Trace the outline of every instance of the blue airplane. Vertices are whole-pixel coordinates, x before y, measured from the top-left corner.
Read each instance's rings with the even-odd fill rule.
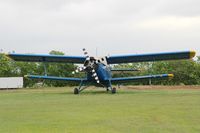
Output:
[[[44,64],[49,62],[62,63],[66,63],[83,64],[83,66],[77,68],[73,73],[74,74],[80,72],[86,72],[86,77],[84,78],[59,77],[53,76],[48,76],[47,73],[46,66],[44,70],[45,71],[45,75],[26,75],[25,77],[32,79],[43,79],[52,80],[71,81],[80,83],[79,87],[74,89],[74,94],[78,94],[85,89],[87,85],[91,83],[97,86],[101,86],[106,88],[107,91],[111,91],[112,94],[116,93],[116,88],[112,87],[112,83],[118,84],[124,82],[131,82],[144,80],[155,79],[168,79],[174,77],[174,75],[172,74],[168,74],[150,75],[144,76],[124,77],[112,78],[112,73],[112,69],[110,65],[115,64],[127,63],[146,62],[169,60],[191,59],[196,55],[195,51],[172,52],[162,53],[143,54],[131,55],[106,56],[98,58],[98,57],[89,56],[87,51],[83,48],[84,56],[76,56],[54,55],[49,55],[27,54],[17,54],[15,53],[7,54],[8,57],[16,61],[37,62],[44,62]],[[136,70],[132,70],[114,69],[113,71],[138,71]]]

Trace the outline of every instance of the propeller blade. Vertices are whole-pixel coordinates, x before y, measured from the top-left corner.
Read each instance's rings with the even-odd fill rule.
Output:
[[[86,59],[88,62],[90,59],[89,55]]]
[[[97,73],[95,73],[91,76],[96,77],[97,75]]]
[[[95,69],[92,69],[92,74],[93,72],[92,77],[94,77],[94,78],[98,84],[100,83],[97,73],[96,74]]]
[[[88,53],[84,47],[83,49],[84,55],[87,57],[89,57]]]
[[[77,69],[79,70],[79,72],[83,70],[81,67]]]
[[[90,57],[88,53],[84,47],[83,49],[82,49],[85,56],[86,56],[86,60],[83,66],[84,67],[79,67],[74,71],[71,73],[73,74],[86,70],[88,72],[92,73],[92,77],[94,77],[94,79],[95,79],[97,83],[101,83],[100,82],[99,78],[95,70],[95,65],[98,64],[98,59],[97,61],[94,57]]]
[[[95,80],[98,80],[100,78],[96,77],[95,76]]]
[[[87,68],[85,67],[79,67],[74,71],[71,73],[74,74],[85,70]]]

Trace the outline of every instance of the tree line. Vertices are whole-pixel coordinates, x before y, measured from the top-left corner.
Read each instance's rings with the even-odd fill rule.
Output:
[[[119,76],[123,77],[132,76],[153,75],[160,74],[174,74],[174,78],[170,80],[154,80],[152,83],[152,84],[157,85],[200,85],[200,57],[197,57],[199,58],[195,61],[196,60],[186,60],[166,61],[152,62],[134,63],[117,65],[114,67],[119,68],[134,68],[140,70],[136,72],[126,72],[113,74],[113,76],[117,77]],[[142,81],[144,82],[130,83],[133,84],[149,84],[149,81]]]
[[[0,54],[0,77],[25,77],[23,76],[28,74],[35,75],[45,75],[44,68],[44,63],[26,62],[17,62],[10,59],[4,54]],[[64,63],[45,63],[45,67],[46,65],[48,75],[54,76],[65,77],[71,77],[73,76],[71,72],[74,70],[75,66],[74,64]],[[50,86],[56,86],[54,87],[61,86],[74,85],[74,83],[67,83],[63,81],[59,81],[41,80],[34,80],[26,78],[24,78],[24,87],[31,87],[38,83],[43,83],[43,85]],[[54,51],[54,50],[49,53],[51,55],[64,55],[64,53],[59,51]]]
[[[171,80],[158,80],[152,81],[152,84],[159,85],[200,85],[200,56],[196,61],[192,60],[167,61],[153,62],[134,63],[122,64],[112,66],[112,68],[134,69],[138,69],[140,71],[134,72],[113,72],[113,77],[119,77],[138,76],[143,75],[166,74],[174,74],[174,78]],[[3,54],[0,54],[0,77],[21,77],[28,74],[39,75],[44,75],[44,64],[42,63],[26,62],[16,62],[11,60]],[[47,63],[45,64],[46,66],[48,75],[52,76],[67,77],[83,77],[85,73],[81,73],[74,75],[72,74],[72,70],[73,72],[77,66],[73,64],[67,63]],[[61,81],[39,80],[35,80],[24,78],[24,86],[27,87],[31,87],[35,85],[39,82],[43,85],[50,86],[67,86],[76,85],[78,84],[67,82]],[[53,50],[48,54],[55,55],[64,55],[64,53],[62,52]],[[127,84],[149,84],[149,81],[145,81],[141,82],[133,82]]]

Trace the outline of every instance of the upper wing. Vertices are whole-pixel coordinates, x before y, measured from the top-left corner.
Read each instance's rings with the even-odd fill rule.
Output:
[[[138,81],[150,79],[163,79],[172,78],[175,76],[172,74],[162,74],[160,75],[152,75],[142,76],[128,77],[117,78],[113,78],[112,77],[111,82],[116,83],[121,82],[125,82]]]
[[[187,59],[190,59],[194,57],[196,53],[194,52],[196,51],[187,51],[183,52],[175,52],[161,53],[145,54],[132,55],[112,56],[108,57],[107,60],[108,64],[114,64],[125,63],[142,62],[154,61],[169,60]]]
[[[86,58],[87,57],[77,56],[72,56],[56,55],[44,55],[28,54],[7,54],[7,56],[16,61],[20,61],[35,62],[49,62],[64,63],[75,63],[80,64],[84,63],[84,62]]]

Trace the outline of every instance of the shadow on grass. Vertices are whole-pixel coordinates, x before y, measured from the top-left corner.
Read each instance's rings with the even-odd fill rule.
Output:
[[[174,96],[179,96],[177,97],[196,95],[200,95],[200,91],[197,93],[185,91],[184,92],[181,90],[177,91],[171,90],[170,91],[166,90],[132,90],[122,89],[118,89],[116,94],[113,94],[109,91],[108,93],[106,90],[102,89],[91,89],[87,90],[87,89],[79,93],[81,94],[75,95],[73,92],[73,90],[69,90],[63,91],[65,90],[59,91],[55,91],[47,92],[49,91],[38,92],[40,93],[36,92],[35,94],[38,94],[47,96],[51,95],[52,96],[59,96],[59,95],[63,97],[67,96],[71,97],[75,97],[80,96],[80,97],[89,96],[117,96],[130,95],[135,96],[139,95],[146,96],[160,96],[158,95],[167,96],[167,95]]]
[[[116,94],[112,94],[111,91],[108,91],[107,93],[106,89],[102,88],[88,88],[82,91],[78,95],[110,95],[126,95],[128,94],[133,95],[142,94],[155,95],[159,94],[166,95],[170,94],[171,95],[175,95],[186,94],[186,95],[191,92],[180,90],[171,90],[159,89],[161,90],[155,89],[157,90],[150,89],[146,90],[130,89],[126,89],[120,88],[122,89],[117,89],[117,93]],[[64,89],[42,89],[36,90],[38,89],[32,90],[30,90],[34,93],[40,93],[50,95],[74,95],[73,88],[66,88]],[[25,90],[24,91],[28,93],[30,92],[26,90]],[[20,91],[19,92],[24,92],[22,91],[24,90]],[[17,92],[19,91],[15,91]],[[198,94],[199,96],[199,93]]]
[[[157,92],[150,91],[134,90],[120,90],[115,93],[117,94],[112,94],[111,91],[108,91],[108,92],[105,90],[99,90],[95,89],[97,90],[93,89],[95,90],[84,90],[77,95],[124,95],[131,94],[131,95],[138,94],[154,94]],[[45,93],[48,94],[55,94],[70,95],[76,95],[72,92],[74,91],[69,91],[65,92],[62,92],[58,93],[60,92],[50,93]]]

